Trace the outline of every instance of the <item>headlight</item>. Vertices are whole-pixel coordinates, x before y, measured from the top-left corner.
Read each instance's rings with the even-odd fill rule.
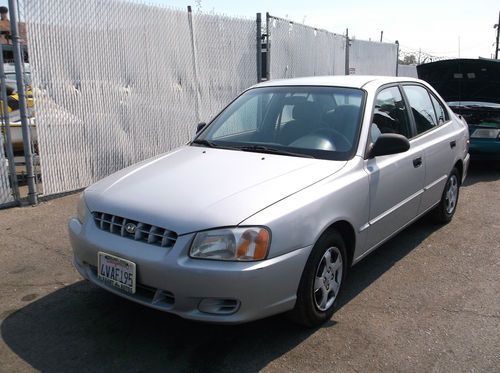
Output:
[[[79,199],[77,206],[77,216],[76,216],[79,221],[79,222],[83,224],[85,219],[88,212],[88,209],[85,202],[83,193],[81,193]]]
[[[227,228],[201,232],[197,233],[190,249],[190,256],[196,258],[216,260],[239,261],[253,261],[265,259],[267,255],[270,243],[270,234],[267,228],[261,227],[244,227],[240,228]]]

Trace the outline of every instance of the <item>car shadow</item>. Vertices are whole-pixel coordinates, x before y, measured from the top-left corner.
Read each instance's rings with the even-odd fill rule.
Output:
[[[442,227],[434,223],[428,215],[423,217],[405,229],[351,268],[340,299],[339,300],[339,308],[343,307],[367,287],[378,279],[382,275],[408,254],[430,235]]]
[[[470,164],[468,172],[467,177],[463,185],[465,187],[473,185],[480,182],[490,182],[500,180],[500,161],[485,161],[473,160]]]
[[[306,329],[290,323],[284,316],[277,316],[247,324],[231,326],[211,325],[192,322],[135,304],[106,292],[84,280],[54,292],[32,303],[8,316],[1,325],[1,336],[13,352],[36,369],[45,372],[74,371],[188,371],[221,372],[225,371],[256,372],[298,345],[319,329]],[[352,269],[339,302],[340,308],[348,303],[439,227],[430,223],[424,218],[412,225],[366,258]],[[336,328],[336,322],[331,320],[320,328]]]

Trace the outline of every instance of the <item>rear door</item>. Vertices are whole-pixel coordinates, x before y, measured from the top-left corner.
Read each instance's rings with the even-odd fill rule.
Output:
[[[443,104],[430,92],[423,86],[415,84],[404,84],[403,91],[408,101],[415,126],[416,135],[411,142],[417,146],[423,148],[423,161],[425,170],[424,183],[424,191],[419,212],[424,212],[428,210],[438,203],[440,199],[446,183],[448,175],[451,170],[454,158],[454,153],[457,149],[457,138],[454,138],[450,132],[451,123],[449,115]]]

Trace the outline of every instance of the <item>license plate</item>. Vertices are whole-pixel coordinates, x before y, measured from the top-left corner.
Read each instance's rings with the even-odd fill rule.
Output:
[[[111,286],[116,287],[129,293],[134,294],[136,291],[136,264],[125,259],[117,257],[113,255],[101,252],[98,252],[98,278],[105,283]]]

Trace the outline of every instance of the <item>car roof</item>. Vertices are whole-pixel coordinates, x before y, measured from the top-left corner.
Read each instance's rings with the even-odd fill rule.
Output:
[[[407,77],[375,76],[349,75],[350,76],[338,75],[334,75],[332,76],[319,76],[284,79],[266,81],[253,86],[252,88],[259,87],[290,86],[332,86],[354,88],[362,88],[368,84],[378,86],[390,83],[399,82],[406,82],[410,81],[415,82],[422,82],[418,79]]]

